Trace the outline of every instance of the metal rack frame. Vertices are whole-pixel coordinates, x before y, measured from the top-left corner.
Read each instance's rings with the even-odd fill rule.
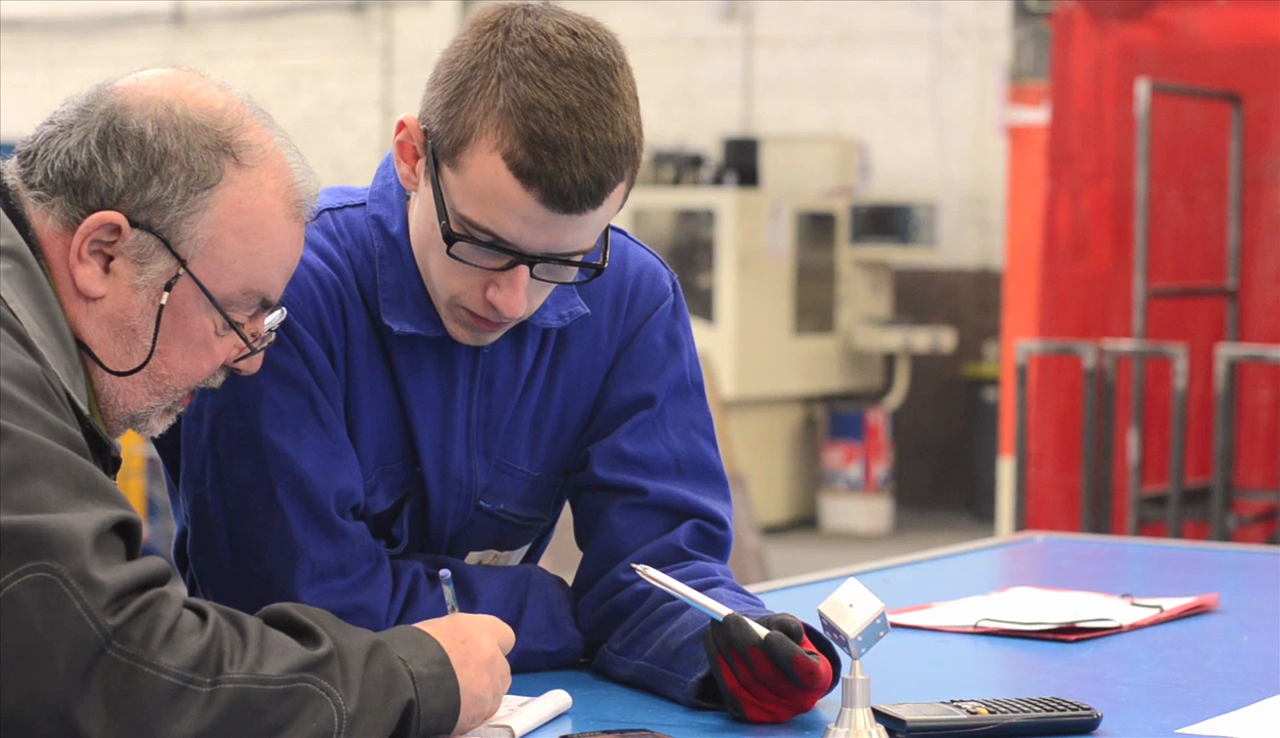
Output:
[[[1227,518],[1232,499],[1250,497],[1280,500],[1280,490],[1245,490],[1232,487],[1234,407],[1234,366],[1239,363],[1257,361],[1280,363],[1280,346],[1238,343],[1240,306],[1244,123],[1242,98],[1237,92],[1154,80],[1148,75],[1134,79],[1135,140],[1132,313],[1132,339],[1102,338],[1096,348],[1090,340],[1025,339],[1017,344],[1015,525],[1022,530],[1026,525],[1028,433],[1027,382],[1029,356],[1037,354],[1072,354],[1080,357],[1085,374],[1082,476],[1082,531],[1103,532],[1102,521],[1110,528],[1115,492],[1112,482],[1112,458],[1114,442],[1115,373],[1120,358],[1129,358],[1132,365],[1130,423],[1126,431],[1127,491],[1130,509],[1126,529],[1133,535],[1141,524],[1142,478],[1145,432],[1145,359],[1158,357],[1169,359],[1173,378],[1173,411],[1169,486],[1157,494],[1167,496],[1166,520],[1172,537],[1182,536],[1189,373],[1188,347],[1183,343],[1147,340],[1147,313],[1152,300],[1215,296],[1226,301],[1225,342],[1215,346],[1215,407],[1214,478],[1210,491],[1208,515],[1213,538],[1224,541],[1238,522]],[[1193,97],[1230,105],[1225,283],[1149,284],[1149,228],[1152,102],[1155,95]],[[1096,372],[1099,355],[1103,365],[1103,446],[1094,447]],[[1095,476],[1094,453],[1101,453],[1101,486]],[[1097,515],[1104,488],[1107,492],[1102,519]]]
[[[1238,341],[1242,218],[1244,125],[1242,98],[1233,91],[1199,87],[1156,81],[1148,76],[1138,76],[1134,82],[1135,141],[1133,306],[1132,331],[1134,339],[1146,339],[1148,306],[1151,300],[1209,296],[1223,297],[1227,302],[1226,341]],[[1155,94],[1198,98],[1227,102],[1231,108],[1231,127],[1228,156],[1228,186],[1225,284],[1187,284],[1152,287],[1149,282],[1149,224],[1151,109]],[[1135,372],[1142,367],[1141,357],[1135,360]]]
[[[1081,496],[1082,530],[1089,532],[1100,532],[1094,513],[1098,509],[1097,498],[1098,491],[1093,468],[1095,453],[1096,395],[1095,391],[1099,349],[1090,341],[1046,339],[1023,339],[1016,344],[1017,377],[1016,382],[1016,427],[1015,508],[1014,517],[1016,530],[1026,529],[1028,452],[1029,447],[1027,394],[1030,357],[1034,355],[1071,355],[1080,358],[1084,379],[1084,410],[1082,436],[1082,467]]]
[[[1183,343],[1117,338],[1106,338],[1099,341],[1103,368],[1102,437],[1100,468],[1100,483],[1105,491],[1102,518],[1108,522],[1112,520],[1115,496],[1112,468],[1114,442],[1116,369],[1120,359],[1128,357],[1135,363],[1130,387],[1133,393],[1145,392],[1145,382],[1138,375],[1138,360],[1149,356],[1169,359],[1172,382],[1173,403],[1169,486],[1160,493],[1166,496],[1165,518],[1172,538],[1181,538],[1183,499],[1185,488],[1185,454],[1188,407],[1189,369],[1189,348]],[[1131,416],[1126,433],[1125,452],[1127,475],[1128,514],[1125,533],[1136,536],[1141,521],[1141,504],[1143,500],[1142,475],[1144,458],[1145,420],[1142,412]]]
[[[1233,529],[1243,522],[1231,519],[1230,511],[1232,503],[1237,497],[1260,499],[1280,503],[1280,490],[1248,490],[1234,487],[1232,481],[1234,463],[1235,399],[1235,369],[1241,363],[1270,363],[1280,366],[1280,345],[1252,343],[1222,342],[1214,346],[1215,431],[1214,436],[1214,473],[1210,505],[1210,536],[1216,540],[1228,540]]]
[[[1167,504],[1163,517],[1169,527],[1169,537],[1182,538],[1186,493],[1207,491],[1186,489],[1185,468],[1189,383],[1189,347],[1182,343],[1104,337],[1097,342],[1062,339],[1026,339],[1016,344],[1015,521],[1018,530],[1026,528],[1027,486],[1029,446],[1028,393],[1030,357],[1037,355],[1068,355],[1080,358],[1084,379],[1081,478],[1081,530],[1089,533],[1108,532],[1113,515],[1115,491],[1112,481],[1116,371],[1119,361],[1128,357],[1135,365],[1142,358],[1166,358],[1170,363],[1173,400],[1169,487],[1144,494],[1142,483],[1145,419],[1140,415],[1131,416],[1125,441],[1129,512],[1125,532],[1135,536],[1142,521],[1143,501],[1164,496]],[[1221,342],[1214,346],[1215,420],[1213,478],[1204,515],[1210,526],[1210,538],[1221,541],[1228,540],[1235,528],[1280,516],[1280,489],[1239,488],[1233,484],[1236,385],[1235,370],[1240,364],[1261,363],[1280,365],[1280,344]],[[1232,510],[1233,502],[1240,499],[1273,502],[1278,507],[1255,517],[1240,518]],[[1096,401],[1098,364],[1103,375],[1101,409]],[[1097,414],[1102,414],[1101,443],[1096,445]],[[1143,391],[1145,383],[1134,377],[1134,392]],[[1280,544],[1280,529],[1273,540]]]

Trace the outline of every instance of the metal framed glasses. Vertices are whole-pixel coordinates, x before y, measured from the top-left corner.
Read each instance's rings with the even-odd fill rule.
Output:
[[[172,246],[167,239],[151,228],[130,219],[129,223],[133,228],[147,233],[156,238],[179,264],[179,270],[164,286],[157,315],[151,350],[154,352],[162,315],[173,287],[184,274],[188,275],[219,315],[236,334],[246,347],[246,352],[232,362],[240,363],[266,350],[276,340],[276,331],[287,317],[287,309],[281,305],[273,308],[264,315],[261,328],[250,328],[231,317],[207,287],[192,271],[188,263]]]
[[[437,160],[428,134],[426,149],[427,164],[438,221],[447,255],[459,262],[487,271],[507,271],[522,265],[527,266],[533,279],[554,284],[580,285],[599,277],[608,265],[610,249],[610,229],[606,227],[592,251],[597,248],[601,251],[600,262],[587,262],[577,258],[561,258],[542,256],[532,256],[511,248],[457,233],[452,227],[440,184]]]

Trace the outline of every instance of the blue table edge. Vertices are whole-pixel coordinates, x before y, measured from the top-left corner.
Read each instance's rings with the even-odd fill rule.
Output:
[[[1280,556],[1280,546],[1265,544],[1165,538],[1051,531],[1029,530],[1006,535],[999,535],[951,545],[922,550],[914,553],[863,562],[858,564],[819,571],[808,574],[768,580],[746,586],[747,591],[758,594],[895,567],[1019,543],[1057,540],[1066,541],[1135,544],[1175,548],[1190,548],[1265,553]]]

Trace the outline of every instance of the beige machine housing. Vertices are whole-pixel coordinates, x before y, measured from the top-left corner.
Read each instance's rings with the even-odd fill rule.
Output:
[[[892,267],[896,260],[928,259],[931,249],[851,246],[852,180],[857,146],[841,138],[761,142],[761,187],[637,186],[615,221],[659,254],[677,274],[689,306],[697,348],[720,387],[728,428],[722,433],[740,464],[760,524],[775,526],[813,517],[819,483],[816,423],[824,398],[882,392],[889,383],[884,356],[953,352],[956,332],[948,326],[907,326],[894,323]],[[786,160],[802,163],[788,170]]]

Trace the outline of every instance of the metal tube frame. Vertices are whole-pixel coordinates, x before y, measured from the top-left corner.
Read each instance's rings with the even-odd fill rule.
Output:
[[[1214,540],[1223,541],[1228,540],[1234,525],[1230,524],[1228,512],[1235,495],[1231,480],[1234,469],[1234,441],[1235,367],[1242,363],[1271,363],[1280,365],[1280,345],[1252,343],[1220,342],[1214,346],[1214,391],[1215,413],[1214,448],[1214,471],[1210,502],[1210,535]],[[1252,490],[1250,495],[1273,496],[1280,502],[1280,490]]]
[[[1241,96],[1233,91],[1196,87],[1157,81],[1148,76],[1139,76],[1134,81],[1135,143],[1133,311],[1133,337],[1146,339],[1146,314],[1149,301],[1153,298],[1171,298],[1202,295],[1220,295],[1227,300],[1226,341],[1238,341],[1241,234],[1243,182],[1243,108]],[[1156,94],[1201,98],[1225,102],[1231,106],[1231,128],[1228,156],[1228,187],[1226,249],[1227,280],[1225,285],[1182,285],[1152,288],[1149,284],[1149,241],[1150,151],[1152,98]],[[1141,367],[1140,357],[1134,366]]]
[[[1102,434],[1099,484],[1104,491],[1102,519],[1109,524],[1113,516],[1115,495],[1112,470],[1116,369],[1120,358],[1159,357],[1169,359],[1172,382],[1173,408],[1171,423],[1171,448],[1166,517],[1170,537],[1182,538],[1182,505],[1185,486],[1185,454],[1187,423],[1189,376],[1189,348],[1184,343],[1108,338],[1099,341],[1103,371]],[[1145,444],[1145,418],[1140,414],[1131,417],[1126,433],[1127,494],[1129,510],[1125,531],[1129,535],[1136,535],[1141,521],[1139,514],[1142,495],[1142,476]]]
[[[1243,106],[1241,96],[1233,91],[1199,87],[1156,81],[1148,76],[1140,76],[1134,79],[1135,147],[1134,202],[1134,248],[1132,334],[1135,339],[1147,338],[1147,307],[1152,299],[1181,298],[1195,296],[1220,296],[1226,300],[1225,340],[1232,342],[1239,340],[1239,295],[1241,267],[1241,236],[1243,185]],[[1226,284],[1169,285],[1152,288],[1149,284],[1149,221],[1151,117],[1152,101],[1155,94],[1200,98],[1228,103],[1231,108],[1231,127],[1228,154],[1228,187],[1226,249]],[[1132,357],[1131,418],[1143,418],[1145,410],[1145,363],[1143,354]]]
[[[1016,416],[1015,507],[1015,525],[1018,530],[1026,529],[1028,453],[1028,405],[1027,400],[1030,357],[1034,355],[1070,355],[1080,358],[1084,379],[1084,412],[1082,432],[1081,491],[1082,530],[1086,532],[1099,532],[1095,513],[1098,508],[1096,477],[1094,470],[1096,451],[1096,377],[1098,361],[1098,349],[1092,342],[1054,339],[1023,339],[1016,344],[1016,363],[1017,371],[1015,412]]]

